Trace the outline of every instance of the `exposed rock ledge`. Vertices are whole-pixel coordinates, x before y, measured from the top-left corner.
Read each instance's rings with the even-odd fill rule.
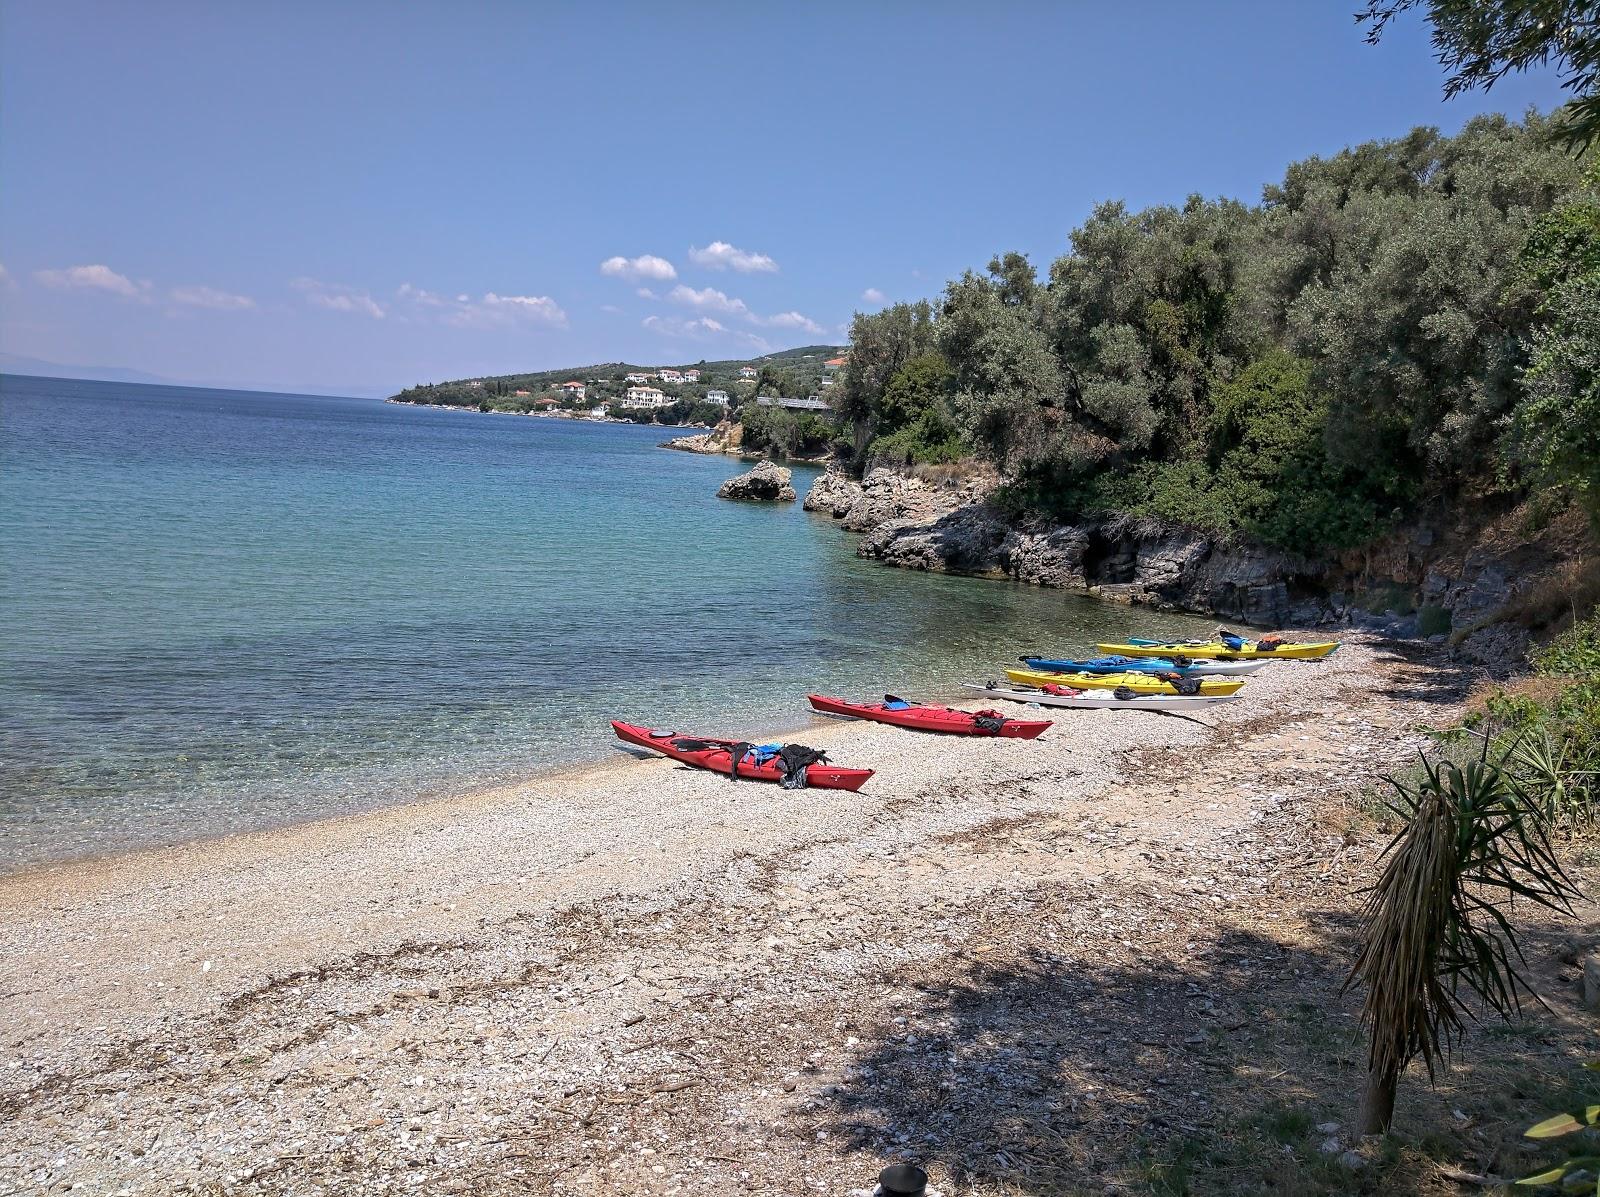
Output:
[[[988,475],[962,477],[941,483],[879,467],[870,471],[861,483],[832,468],[814,481],[803,504],[805,510],[828,514],[841,521],[847,531],[868,532],[892,521],[929,521],[968,505],[978,503],[996,482]]]
[[[1428,635],[1441,642],[1451,627],[1461,655],[1492,667],[1521,665],[1529,633],[1508,613],[1590,544],[1575,513],[1573,533],[1565,538],[1548,532],[1540,543],[1529,545],[1513,512],[1487,527],[1461,527],[1448,534],[1418,525],[1363,553],[1318,559],[1149,521],[1104,518],[1064,524],[1041,519],[1016,519],[984,502],[980,482],[945,488],[880,468],[859,483],[831,474],[819,478],[806,498],[807,509],[828,512],[861,535],[857,555],[902,568],[1010,579],[1051,587],[1083,589],[1112,600],[1202,614],[1260,627],[1352,625],[1406,638]]]
[[[1040,520],[1013,521],[994,508],[982,503],[963,506],[931,519],[883,521],[865,535],[857,546],[857,555],[899,567],[1011,579],[1052,587],[1094,589],[1106,598],[1213,615],[1259,626],[1312,626],[1340,615],[1326,600],[1291,596],[1291,583],[1305,581],[1315,573],[1310,564],[1295,556],[1247,546],[1222,546],[1203,534],[1095,521],[1063,525]]]
[[[675,437],[661,443],[659,447],[710,455],[730,454],[737,455],[741,452],[742,426],[724,424],[706,432]]]
[[[741,500],[793,502],[797,496],[791,482],[791,471],[764,460],[747,472],[725,481],[716,493],[719,498]]]

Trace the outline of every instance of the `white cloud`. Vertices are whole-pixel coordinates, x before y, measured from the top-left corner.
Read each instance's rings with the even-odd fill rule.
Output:
[[[636,289],[636,293],[638,297],[648,300],[655,300],[660,297],[651,289],[647,287],[641,287]]]
[[[453,296],[432,292],[405,282],[396,292],[398,297],[416,317],[435,316],[447,324],[459,327],[508,326],[527,323],[545,324],[555,327],[567,327],[568,316],[553,299],[547,296],[508,295],[486,292],[477,300],[464,293]]]
[[[667,297],[670,301],[702,311],[710,311],[728,315],[736,315],[753,321],[754,317],[747,305],[741,300],[729,297],[724,292],[708,287],[699,291],[681,284],[673,288]]]
[[[600,264],[600,272],[604,275],[635,281],[642,279],[649,279],[657,281],[671,281],[677,278],[677,273],[670,261],[655,255],[645,254],[631,259],[619,255],[607,259]]]
[[[611,304],[602,304],[599,308],[600,311],[608,314],[620,314],[623,309]]]
[[[202,285],[176,286],[170,290],[170,299],[176,304],[222,311],[232,311],[252,309],[256,306],[255,301],[247,296],[231,293]]]
[[[739,249],[729,243],[718,240],[711,243],[704,248],[690,247],[688,253],[690,260],[697,265],[707,269],[718,270],[730,269],[742,273],[765,273],[778,271],[778,264],[768,255]]]
[[[874,287],[868,287],[861,293],[861,300],[866,303],[880,305],[886,301],[886,296],[882,291]]]
[[[822,335],[825,331],[822,326],[797,311],[790,311],[759,319],[758,323],[768,327],[801,330],[813,335]]]
[[[790,311],[770,316],[764,316],[752,311],[744,301],[709,287],[697,290],[681,284],[673,288],[667,297],[670,301],[701,311],[737,317],[754,326],[802,330],[818,336],[825,331],[820,325],[798,312]]]
[[[58,289],[78,289],[101,290],[127,298],[145,299],[149,283],[138,283],[102,264],[71,267],[59,270],[42,270],[35,272],[34,277],[47,286]]]
[[[397,290],[397,296],[403,300],[407,300],[422,306],[438,308],[447,305],[450,301],[447,297],[416,287],[408,282],[402,284]],[[458,297],[458,302],[463,302],[467,300],[467,296],[463,295]]]
[[[765,339],[755,334],[736,329],[731,329],[713,317],[703,316],[687,319],[677,317],[652,315],[645,317],[642,323],[643,327],[669,337],[702,340],[717,338],[731,340],[740,344],[750,346],[763,353],[770,352],[771,346]]]
[[[363,314],[379,320],[385,316],[387,310],[366,293],[344,285],[326,283],[307,277],[292,279],[290,285],[305,294],[306,300],[311,305],[338,312]]]
[[[559,327],[567,327],[568,321],[566,314],[553,299],[547,296],[501,295],[490,292],[485,294],[476,307],[486,312],[504,316],[510,319],[524,319]]]

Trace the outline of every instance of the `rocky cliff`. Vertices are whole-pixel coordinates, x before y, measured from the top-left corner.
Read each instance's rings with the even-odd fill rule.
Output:
[[[1572,580],[1594,543],[1576,511],[1529,537],[1527,510],[1508,511],[1486,525],[1470,520],[1440,527],[1440,518],[1416,525],[1361,553],[1311,557],[1155,523],[1125,519],[1092,519],[1070,524],[1010,516],[982,500],[982,482],[943,486],[877,469],[861,483],[825,474],[806,497],[807,510],[825,511],[861,535],[857,555],[897,567],[1009,579],[1047,586],[1089,590],[1105,598],[1208,615],[1257,627],[1359,626],[1405,637],[1451,638],[1466,656],[1491,665],[1521,661],[1528,644],[1527,615],[1567,579],[1574,585],[1593,584]]]

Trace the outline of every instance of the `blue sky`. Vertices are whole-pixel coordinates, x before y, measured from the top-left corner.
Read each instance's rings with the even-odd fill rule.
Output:
[[[1451,132],[1477,112],[1552,108],[1562,98],[1552,75],[1527,76],[1445,104],[1423,22],[1411,14],[1377,48],[1366,46],[1351,16],[1358,0],[1238,3],[386,4],[0,1],[0,351],[72,365],[120,366],[184,381],[381,393],[410,382],[619,359],[664,364],[840,339],[853,311],[936,293],[946,279],[1009,248],[1048,264],[1097,201],[1176,202],[1191,192],[1252,198],[1293,159],[1433,123]]]

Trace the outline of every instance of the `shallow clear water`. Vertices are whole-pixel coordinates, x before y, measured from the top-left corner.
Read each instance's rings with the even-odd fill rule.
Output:
[[[992,675],[1025,648],[1058,652],[1124,633],[1189,634],[1210,624],[1028,587],[889,570],[854,558],[854,538],[798,508],[718,502],[713,492],[740,462],[657,449],[663,430],[444,411],[351,400],[9,377],[0,378],[0,867],[279,823],[455,791],[611,754],[610,718],[758,736],[803,724],[805,692],[947,694],[961,681]]]

